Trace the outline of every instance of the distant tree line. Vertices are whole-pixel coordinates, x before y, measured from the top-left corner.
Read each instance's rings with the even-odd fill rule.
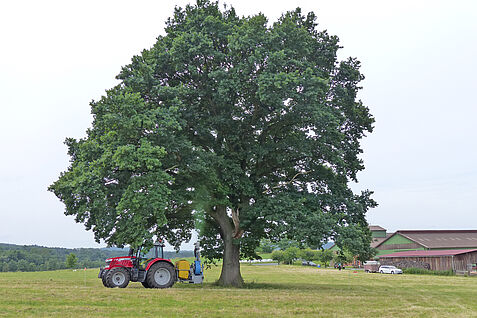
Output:
[[[348,250],[340,250],[336,252],[326,248],[326,245],[320,246],[307,246],[297,241],[285,239],[277,242],[273,242],[264,238],[256,250],[258,254],[271,253],[270,258],[280,263],[289,264],[293,264],[296,260],[313,261],[318,262],[327,267],[329,263],[332,259],[334,263],[346,264],[352,262],[354,258],[353,254]],[[361,261],[365,261],[374,257],[376,253],[376,249],[369,249],[369,251],[364,251],[360,256],[362,257]]]
[[[25,246],[10,244],[0,244],[0,272],[29,271],[39,271],[54,270],[70,268],[95,268],[105,265],[105,259],[112,257],[123,256],[128,254],[128,249],[112,248],[80,248],[76,249],[58,248],[53,248],[37,246]],[[192,257],[193,251],[180,251],[179,253],[165,251],[165,258]]]
[[[309,246],[299,242],[295,240],[285,239],[283,239],[277,242],[272,242],[271,240],[267,239],[262,239],[260,242],[259,246],[256,248],[256,252],[261,254],[266,253],[271,253],[275,250],[285,250],[288,248],[292,247],[296,247],[301,249],[306,248],[317,249],[320,247],[318,246]]]
[[[323,247],[314,246],[310,247],[293,240],[289,240],[287,239],[276,242],[272,242],[270,240],[262,239],[259,246],[256,250],[256,252],[262,254],[267,253],[271,253],[270,258],[280,263],[287,264],[293,264],[295,261],[300,260],[311,262],[311,261],[320,263],[326,267],[332,260],[336,263],[348,263],[352,261],[353,257],[351,253],[347,251],[340,253],[334,253],[330,250]]]
[[[308,248],[304,249],[300,249],[297,247],[290,247],[284,250],[276,250],[271,253],[271,258],[279,263],[289,264],[293,264],[296,260],[300,259],[306,261],[313,261],[318,262],[324,265],[325,267],[328,266],[329,262],[334,259],[334,253],[330,250],[315,250]]]
[[[258,253],[263,255],[265,253],[271,253],[270,259],[271,258],[279,263],[290,264],[299,259],[306,261],[317,261],[327,266],[329,262],[333,259],[334,255],[332,251],[327,249],[319,250],[317,246],[307,246],[295,240],[283,239],[277,242],[273,242],[267,239],[262,239],[256,251]]]

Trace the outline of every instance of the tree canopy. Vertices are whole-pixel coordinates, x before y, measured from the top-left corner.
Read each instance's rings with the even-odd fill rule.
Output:
[[[366,211],[375,205],[369,190],[355,195],[348,185],[364,167],[360,157],[360,141],[366,132],[371,132],[374,120],[368,109],[356,96],[363,77],[359,70],[360,62],[354,58],[337,61],[338,38],[318,29],[315,14],[311,12],[305,15],[298,9],[285,13],[273,24],[262,14],[240,18],[232,7],[220,9],[218,3],[200,0],[196,4],[177,9],[166,24],[165,32],[151,48],[134,57],[129,65],[124,66],[118,76],[120,83],[99,100],[90,103],[94,120],[84,139],[66,139],[71,165],[50,188],[66,206],[66,215],[73,215],[100,239],[115,245],[151,243],[156,236],[163,237],[175,247],[190,239],[192,229],[198,228],[204,256],[210,259],[224,258],[220,281],[227,285],[240,285],[242,280],[238,261],[240,257],[253,257],[261,238],[277,241],[283,238],[296,240],[309,246],[319,246],[331,237],[341,245],[353,242],[347,249],[357,253],[369,247],[370,236],[365,218]],[[346,239],[340,240],[342,232]]]
[[[65,262],[67,268],[72,268],[76,267],[78,261],[77,256],[73,253],[69,253],[71,254],[67,255]]]

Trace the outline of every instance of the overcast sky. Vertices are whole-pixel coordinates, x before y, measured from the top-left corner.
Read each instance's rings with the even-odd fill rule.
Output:
[[[339,58],[356,57],[362,62],[362,72],[366,76],[360,96],[376,119],[375,131],[363,141],[366,170],[359,174],[359,183],[352,186],[356,191],[367,188],[373,190],[380,206],[368,212],[368,221],[392,231],[400,229],[477,229],[477,135],[475,122],[477,117],[477,1],[271,1],[229,0],[240,16],[263,12],[272,22],[283,12],[299,6],[306,12],[311,10],[318,14],[319,28],[338,36],[343,47]],[[188,1],[24,1],[0,2],[0,242],[65,247],[100,247],[94,242],[92,233],[63,214],[64,206],[47,188],[69,164],[63,140],[67,137],[83,137],[92,120],[89,103],[117,83],[115,77],[123,66],[144,48],[150,48],[158,35],[163,34],[165,20],[172,14],[174,5],[184,5]]]

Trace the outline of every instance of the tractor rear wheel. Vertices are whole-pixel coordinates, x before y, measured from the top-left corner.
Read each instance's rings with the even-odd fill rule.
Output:
[[[158,262],[151,266],[151,267],[148,271],[146,279],[147,284],[152,288],[168,288],[172,286],[175,282],[175,271],[174,267],[170,264],[163,262]]]
[[[140,283],[146,288],[152,288],[152,287],[148,285],[150,284],[147,283],[147,279],[146,281]]]
[[[124,268],[120,267],[116,267],[108,271],[106,275],[106,279],[105,280],[107,285],[112,288],[116,287],[121,288],[125,288],[129,283],[130,279],[130,275],[128,271]]]

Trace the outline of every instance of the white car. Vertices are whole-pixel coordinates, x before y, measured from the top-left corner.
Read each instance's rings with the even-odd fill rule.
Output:
[[[383,265],[379,267],[379,273],[384,274],[384,273],[391,274],[402,274],[403,272],[402,270],[394,266],[388,265]]]

